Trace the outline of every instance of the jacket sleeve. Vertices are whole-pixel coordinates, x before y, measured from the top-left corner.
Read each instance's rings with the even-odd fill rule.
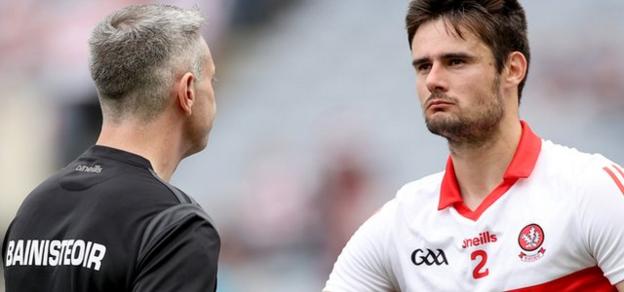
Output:
[[[382,209],[370,218],[358,229],[345,246],[338,258],[330,275],[323,292],[340,292],[395,291],[393,278],[390,267],[387,249],[389,248],[388,244],[389,232],[395,202],[391,201],[385,205]]]
[[[178,206],[168,209],[152,220],[144,233],[136,269],[136,277],[132,288],[132,292],[160,291],[164,292],[183,291],[216,291],[217,277],[217,266],[220,247],[220,237],[211,222],[199,207],[191,204],[183,204]]]
[[[584,188],[585,195],[584,200],[580,205],[579,216],[581,226],[587,249],[591,254],[606,277],[614,285],[624,281],[624,223],[624,176],[624,171],[622,167],[607,160],[599,166],[588,169],[586,174],[587,178]]]

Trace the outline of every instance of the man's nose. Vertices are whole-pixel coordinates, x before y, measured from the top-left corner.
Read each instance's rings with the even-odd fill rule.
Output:
[[[446,68],[439,63],[434,63],[431,68],[427,75],[425,82],[427,87],[430,92],[446,92],[448,89],[448,79],[447,72]]]

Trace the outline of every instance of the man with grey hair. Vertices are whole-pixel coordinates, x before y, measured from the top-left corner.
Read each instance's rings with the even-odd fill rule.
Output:
[[[114,13],[96,26],[90,39],[91,59],[90,70],[97,89],[103,114],[102,130],[96,144],[66,167],[41,184],[25,199],[5,235],[2,253],[6,282],[6,291],[64,291],[215,291],[218,255],[220,247],[219,236],[210,218],[192,198],[168,183],[179,162],[186,157],[200,151],[206,146],[216,109],[212,82],[215,70],[210,51],[199,30],[203,20],[198,11],[162,5],[140,5],[127,7]]]

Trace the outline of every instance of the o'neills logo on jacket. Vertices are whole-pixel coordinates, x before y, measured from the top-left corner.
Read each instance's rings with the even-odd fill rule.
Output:
[[[7,267],[14,266],[80,266],[98,271],[100,270],[107,248],[103,245],[89,241],[79,240],[12,240],[8,242],[7,251],[5,262]]]
[[[102,172],[103,168],[99,165],[95,164],[97,165],[90,166],[86,165],[77,165],[74,170],[77,171],[87,173],[94,173],[99,174]]]
[[[484,245],[490,243],[496,242],[497,238],[496,234],[492,234],[488,231],[479,234],[479,236],[477,237],[465,239],[463,241],[462,248],[476,247],[477,246]]]

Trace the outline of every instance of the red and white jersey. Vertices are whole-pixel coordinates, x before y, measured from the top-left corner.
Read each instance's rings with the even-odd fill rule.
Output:
[[[323,292],[405,291],[614,291],[614,285],[624,280],[624,169],[600,155],[587,154],[542,140],[533,133],[526,123],[522,122],[523,132],[515,154],[504,175],[504,181],[473,211],[464,205],[454,171],[452,159],[448,159],[446,171],[410,183],[401,188],[396,196],[358,229],[339,256]]]

